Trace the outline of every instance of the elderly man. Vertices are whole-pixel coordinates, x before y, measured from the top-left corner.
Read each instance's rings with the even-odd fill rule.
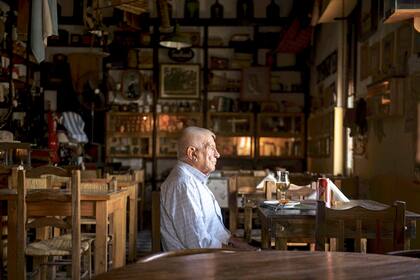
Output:
[[[161,229],[162,243],[164,251],[191,248],[220,248],[230,243],[234,247],[247,248],[247,244],[236,238],[231,238],[230,232],[226,229],[223,223],[220,208],[212,193],[206,185],[208,175],[215,170],[217,160],[220,156],[216,148],[214,133],[206,129],[197,127],[187,127],[183,131],[178,143],[178,161],[167,178],[161,186]]]

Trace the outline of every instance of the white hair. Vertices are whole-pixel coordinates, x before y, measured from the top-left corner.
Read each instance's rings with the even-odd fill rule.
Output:
[[[201,148],[205,144],[203,141],[205,137],[210,136],[214,138],[215,140],[215,134],[211,131],[205,128],[190,126],[183,130],[181,135],[178,141],[178,147],[177,156],[179,160],[183,160],[186,159],[187,155],[186,150],[187,152],[188,147],[192,146],[197,148]]]

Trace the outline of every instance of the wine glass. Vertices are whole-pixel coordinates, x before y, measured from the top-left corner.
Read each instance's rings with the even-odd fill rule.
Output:
[[[280,195],[279,203],[283,206],[288,203],[288,199],[286,197],[286,192],[289,188],[290,186],[289,176],[289,172],[284,170],[279,170],[277,171],[276,182],[276,189],[277,191]]]

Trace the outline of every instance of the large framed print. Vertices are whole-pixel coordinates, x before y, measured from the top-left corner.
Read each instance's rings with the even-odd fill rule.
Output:
[[[199,98],[200,94],[200,64],[162,64],[160,68],[160,98],[174,98],[172,99],[182,98],[184,99],[189,98],[193,99],[195,98]]]
[[[270,90],[270,71],[268,67],[251,67],[243,69],[242,73],[241,100],[244,101],[267,101],[269,96]]]

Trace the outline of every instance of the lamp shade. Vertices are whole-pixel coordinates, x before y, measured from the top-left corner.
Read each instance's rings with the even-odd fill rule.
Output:
[[[173,32],[163,37],[164,38],[160,41],[160,45],[164,47],[171,48],[179,49],[184,48],[188,48],[192,46],[191,40],[190,37],[178,31],[178,26],[176,25]]]

